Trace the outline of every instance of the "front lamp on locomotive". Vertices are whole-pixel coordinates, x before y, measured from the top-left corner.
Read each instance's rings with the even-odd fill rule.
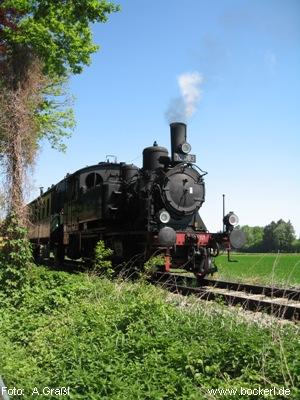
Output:
[[[206,173],[201,170],[195,165],[196,159],[195,155],[190,154],[191,147],[186,140],[186,125],[182,123],[172,123],[171,128],[171,158],[166,149],[155,145],[145,149],[143,153],[144,157],[143,172],[144,179],[149,181],[147,188],[151,204],[148,204],[148,231],[150,231],[148,248],[151,255],[155,250],[164,252],[165,262],[165,270],[169,271],[171,267],[189,270],[201,277],[216,270],[213,260],[219,253],[220,248],[229,249],[233,247],[237,248],[242,246],[244,242],[243,232],[234,228],[238,222],[237,216],[231,212],[224,219],[224,231],[217,233],[209,233],[199,214],[199,210],[205,200],[205,185],[203,177]]]

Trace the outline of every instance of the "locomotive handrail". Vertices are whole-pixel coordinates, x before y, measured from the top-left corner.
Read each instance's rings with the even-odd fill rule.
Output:
[[[200,169],[200,172],[204,173],[200,176],[202,177],[208,174],[208,172],[203,170],[198,166],[194,164],[192,166],[198,169],[199,171]]]

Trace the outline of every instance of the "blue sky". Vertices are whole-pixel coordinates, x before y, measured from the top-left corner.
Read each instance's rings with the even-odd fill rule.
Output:
[[[76,96],[75,107],[77,125],[71,139],[67,143],[68,149],[65,155],[50,149],[49,145],[43,144],[33,176],[32,198],[37,195],[39,186],[47,187],[63,178],[65,174],[103,160],[107,154],[115,154],[119,161],[132,162],[141,167],[143,148],[152,145],[154,140],[169,148],[169,129],[166,113],[174,100],[180,98],[179,76],[195,73],[200,79],[197,86],[197,95],[194,99],[194,113],[187,118],[189,142],[192,146],[192,153],[197,155],[197,164],[208,173],[206,177],[206,201],[200,212],[210,231],[220,230],[222,225],[222,193],[226,194],[228,211],[233,210],[239,215],[241,224],[264,226],[273,220],[290,219],[299,237],[300,233],[300,161],[300,1],[296,0],[159,0],[119,0],[122,11],[109,17],[108,23],[93,27],[95,41],[101,45],[101,50],[93,56],[92,65],[70,81],[70,91]]]

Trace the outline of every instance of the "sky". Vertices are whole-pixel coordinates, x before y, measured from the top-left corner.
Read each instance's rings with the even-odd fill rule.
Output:
[[[239,217],[241,225],[264,226],[281,218],[292,222],[298,238],[300,234],[300,23],[300,0],[120,0],[121,11],[110,16],[107,23],[93,26],[94,40],[101,46],[100,51],[93,55],[91,65],[81,74],[71,78],[69,88],[76,99],[74,105],[77,123],[71,139],[67,140],[67,152],[63,154],[51,149],[47,143],[43,143],[33,174],[30,198],[38,196],[40,186],[46,188],[62,179],[66,174],[105,160],[107,155],[115,155],[118,160],[142,166],[142,150],[156,142],[170,150],[169,122],[172,117],[187,122],[187,139],[197,157],[197,165],[208,173],[205,178],[206,186],[206,200],[199,212],[211,233],[222,229],[222,194],[226,194],[226,210],[235,212]]]

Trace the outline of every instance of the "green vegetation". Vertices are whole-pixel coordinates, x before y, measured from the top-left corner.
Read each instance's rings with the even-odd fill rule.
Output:
[[[91,55],[99,49],[98,45],[93,42],[91,23],[103,23],[107,22],[109,14],[119,11],[120,7],[105,0],[59,1],[5,0],[0,3],[0,85],[1,89],[0,104],[0,153],[8,156],[6,143],[10,141],[9,132],[11,128],[9,122],[12,118],[16,120],[15,134],[18,122],[22,121],[23,130],[16,131],[24,138],[21,144],[23,158],[36,150],[38,141],[42,138],[47,138],[54,148],[65,149],[62,139],[70,135],[70,131],[74,126],[73,112],[66,94],[65,85],[70,75],[82,73],[83,67],[91,63]],[[16,100],[21,104],[17,105],[22,109],[22,115],[13,107]],[[25,127],[23,117],[28,114],[29,121],[25,120]]]
[[[4,251],[1,256],[0,277],[12,275],[10,270],[14,269],[13,276],[24,276],[26,267],[31,263],[31,256],[23,228],[27,226],[27,218],[23,195],[26,175],[34,161],[41,139],[48,139],[53,147],[64,150],[63,139],[69,136],[74,124],[73,113],[65,86],[71,74],[82,73],[83,67],[90,64],[91,56],[99,47],[93,42],[91,23],[106,23],[109,14],[118,11],[119,7],[105,0],[60,1],[50,0],[2,0],[0,4],[0,163],[1,181],[5,181],[5,191],[0,198],[0,210],[2,215],[3,195],[6,200],[5,211],[15,221],[10,225],[6,223],[1,233],[4,239]],[[14,258],[7,250],[13,245]],[[21,255],[17,257],[18,251],[22,251]],[[19,235],[22,230],[23,236]]]
[[[157,255],[150,258],[146,261],[144,265],[144,269],[140,275],[140,278],[146,280],[151,277],[152,274],[157,271],[158,267],[163,266],[164,266],[165,262],[164,257],[161,255]]]
[[[45,73],[53,75],[66,75],[70,70],[73,74],[82,72],[83,66],[89,64],[91,55],[100,48],[93,41],[90,23],[101,22],[106,22],[110,13],[118,11],[119,7],[105,0],[81,0],[80,2],[73,0],[66,2],[59,2],[52,0],[39,0],[35,1],[29,0],[3,0],[1,6],[1,16],[4,23],[4,28],[2,33],[4,45],[10,48],[18,45],[23,48],[30,47],[44,63]]]
[[[17,306],[0,290],[0,372],[8,387],[24,388],[23,400],[35,398],[30,395],[35,387],[40,391],[47,386],[51,388],[70,386],[70,399],[132,400],[139,399],[166,399],[195,400],[217,398],[207,394],[209,388],[261,388],[284,387],[292,391],[290,399],[300,399],[300,345],[295,326],[273,326],[263,327],[246,322],[223,306],[187,300],[193,304],[185,308],[186,300],[143,282],[131,283],[119,281],[113,282],[84,274],[73,275],[34,267],[30,272],[30,281],[21,303]],[[268,399],[281,399],[281,396],[269,396]],[[49,399],[58,398],[53,395]]]
[[[232,253],[231,258],[238,262],[228,262],[227,257],[225,254],[218,257],[216,263],[218,267],[218,273],[213,276],[222,279],[226,279],[234,281],[257,283],[278,284],[286,286],[293,285],[300,286],[300,254],[288,254],[282,253],[272,254],[268,253],[264,254],[236,254]]]
[[[0,286],[3,292],[7,294],[12,299],[16,300],[17,302],[22,298],[23,292],[27,284],[28,272],[32,262],[31,245],[26,238],[27,231],[18,225],[18,219],[11,215],[0,228]],[[1,237],[1,231],[5,231],[5,238]]]
[[[114,271],[112,267],[112,263],[109,259],[113,254],[113,250],[110,249],[105,247],[105,244],[103,240],[99,240],[95,246],[93,266],[93,272],[96,273],[109,277],[112,276]]]
[[[246,225],[240,228],[246,233],[246,242],[241,251],[250,252],[275,252],[279,251],[288,252],[300,252],[300,239],[296,239],[295,232],[293,227],[290,221],[286,222],[281,219],[276,222],[273,221],[264,227],[255,226],[253,227]]]

